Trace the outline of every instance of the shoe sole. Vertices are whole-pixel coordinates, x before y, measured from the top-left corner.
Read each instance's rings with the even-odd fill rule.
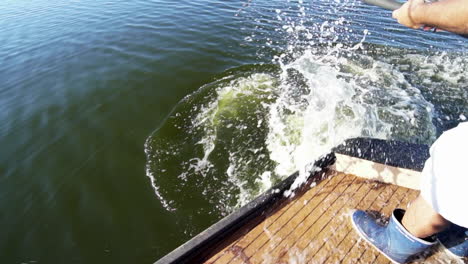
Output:
[[[353,227],[360,237],[362,238],[375,249],[382,254],[393,263],[396,264],[404,264],[399,262],[398,262],[389,257],[387,254],[382,251],[377,247],[363,234],[362,233],[353,220],[351,215],[351,220]]]

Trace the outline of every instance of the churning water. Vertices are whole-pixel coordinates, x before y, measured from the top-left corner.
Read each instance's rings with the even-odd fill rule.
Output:
[[[467,59],[456,54],[384,46],[368,43],[369,31],[361,26],[350,26],[343,10],[354,6],[354,2],[328,2],[320,6],[327,17],[308,17],[308,6],[301,1],[288,1],[290,6],[273,10],[271,20],[258,18],[259,24],[251,35],[245,38],[246,42],[261,42],[259,56],[268,57],[260,51],[268,46],[276,46],[279,52],[271,56],[271,62],[258,65],[248,65],[228,71],[181,101],[164,124],[149,137],[145,145],[147,157],[147,173],[156,195],[167,210],[183,208],[194,199],[209,203],[223,214],[231,212],[295,171],[305,172],[309,164],[346,139],[356,137],[369,137],[401,140],[429,144],[436,138],[438,129],[445,120],[466,120],[468,80],[466,74],[468,68]],[[261,13],[253,3],[249,3],[238,15]],[[442,109],[449,106],[451,98],[459,98],[458,109],[447,114]],[[275,32],[256,37],[266,27],[273,27]]]
[[[429,143],[441,132],[468,118],[467,41],[455,35],[410,30],[398,25],[386,11],[352,0],[245,0],[241,1],[215,0],[119,0],[105,1],[83,0],[44,0],[26,1],[2,0],[0,7],[0,263],[151,263],[296,170],[305,172],[306,165],[346,138],[365,136]]]

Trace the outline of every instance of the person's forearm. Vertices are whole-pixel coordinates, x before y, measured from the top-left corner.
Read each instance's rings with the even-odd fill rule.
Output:
[[[442,1],[417,5],[411,7],[411,17],[415,23],[426,25],[457,33],[464,34],[468,34],[468,0],[442,0]]]

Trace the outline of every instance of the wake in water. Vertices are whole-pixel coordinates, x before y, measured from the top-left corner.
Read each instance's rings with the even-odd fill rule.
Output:
[[[307,176],[307,165],[346,139],[356,137],[368,137],[403,140],[421,143],[431,143],[435,138],[437,132],[432,120],[440,118],[432,103],[425,99],[431,92],[421,92],[421,85],[426,83],[427,75],[438,78],[437,86],[451,87],[467,81],[461,74],[448,67],[443,73],[424,65],[437,65],[427,61],[450,60],[450,54],[433,54],[428,57],[413,51],[385,48],[364,43],[367,32],[361,32],[361,41],[350,44],[341,43],[335,32],[343,28],[344,20],[326,21],[314,26],[314,33],[302,25],[303,18],[294,21],[283,16],[280,10],[276,12],[279,21],[289,21],[282,28],[284,34],[291,36],[284,52],[274,56],[272,65],[249,65],[231,70],[217,80],[202,87],[195,93],[182,100],[162,127],[155,131],[148,139],[144,147],[147,157],[147,172],[157,196],[167,210],[191,210],[197,214],[210,213],[215,208],[216,213],[224,215],[245,204],[280,180],[297,171]],[[467,61],[460,59],[456,63],[466,70]],[[299,3],[298,12],[305,15],[305,10]]]
[[[307,165],[347,138],[362,136],[382,138],[409,138],[422,142],[430,142],[436,134],[431,122],[433,106],[423,98],[420,92],[406,81],[403,75],[390,65],[376,60],[369,56],[350,53],[348,58],[318,55],[306,50],[301,57],[288,64],[282,64],[274,71],[265,71],[259,66],[245,72],[241,69],[235,73],[203,87],[196,93],[184,99],[164,125],[149,138],[146,144],[146,152],[148,156],[148,173],[158,195],[168,209],[175,209],[184,204],[185,199],[203,200],[219,207],[222,212],[227,213],[249,201],[258,194],[297,170],[304,171]],[[170,197],[175,188],[180,189],[176,197]]]

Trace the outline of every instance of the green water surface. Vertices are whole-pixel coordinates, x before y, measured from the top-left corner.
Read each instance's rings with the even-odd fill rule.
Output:
[[[5,0],[0,5],[0,263],[152,263],[220,218],[220,212],[213,207],[195,216],[188,210],[167,211],[156,196],[146,173],[145,141],[166,119],[181,99],[203,86],[227,75],[229,69],[243,67],[242,71],[249,71],[259,64],[272,64],[271,59],[286,49],[289,40],[278,30],[286,23],[276,19],[276,9],[294,13],[299,1],[223,1],[117,0],[101,1],[81,0],[71,1],[49,0],[23,1]],[[339,12],[331,15],[325,12],[335,1],[304,1],[311,25],[342,15],[355,30],[342,40],[351,43],[360,40],[364,28],[372,33],[365,41],[380,46],[388,45],[404,49],[414,49],[423,54],[436,50],[464,52],[468,46],[463,39],[448,34],[410,33],[392,21],[389,13],[357,3],[342,6]],[[433,102],[440,113],[439,128],[454,126],[460,113],[468,114],[466,86],[452,106],[435,96]],[[172,195],[178,196],[175,188]],[[432,90],[425,93],[430,97]]]

